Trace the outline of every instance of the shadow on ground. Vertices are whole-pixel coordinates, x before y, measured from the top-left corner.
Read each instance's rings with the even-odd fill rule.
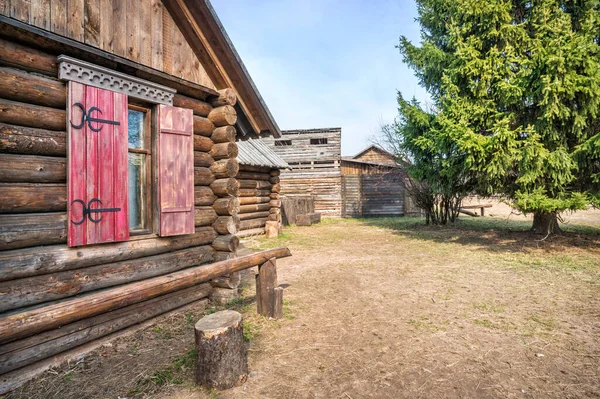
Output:
[[[457,222],[443,226],[425,225],[424,218],[404,218],[381,218],[357,219],[362,224],[391,230],[395,234],[415,239],[433,242],[485,247],[487,251],[498,252],[520,252],[531,249],[542,250],[550,252],[560,251],[565,248],[578,248],[595,249],[600,246],[600,228],[593,228],[585,226],[571,225],[562,225],[563,233],[546,237],[530,232],[531,222],[496,218],[480,218],[472,219],[460,218]]]

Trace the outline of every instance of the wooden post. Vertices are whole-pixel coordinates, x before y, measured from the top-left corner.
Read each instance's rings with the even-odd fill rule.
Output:
[[[197,354],[196,382],[208,388],[214,388],[220,390],[228,389],[242,384],[246,381],[248,372],[247,353],[247,348],[243,338],[243,327],[241,313],[229,310],[224,310],[204,317],[195,324],[195,339]]]
[[[265,227],[265,231],[267,238],[277,238],[278,234],[278,223],[275,219],[275,221],[269,220],[268,222],[267,220]]]
[[[281,317],[282,311],[282,287],[281,290],[281,294],[277,289],[276,257],[271,259],[259,266],[259,271],[256,277],[256,292],[257,312],[262,315],[276,319]],[[281,296],[281,300],[277,300],[277,295]]]

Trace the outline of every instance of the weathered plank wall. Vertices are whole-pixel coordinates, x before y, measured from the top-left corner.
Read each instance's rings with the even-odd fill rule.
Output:
[[[281,222],[280,177],[280,170],[267,167],[257,167],[241,164],[237,178],[240,184],[240,204],[239,217],[241,221],[240,226],[239,237],[244,237],[264,234],[267,221],[274,221]]]
[[[321,213],[323,216],[340,217],[342,204],[340,163],[341,157],[341,128],[327,128],[325,129],[318,129],[283,131],[280,139],[275,140],[271,139],[269,143],[277,154],[281,157],[292,167],[291,171],[282,171],[281,178],[281,194],[286,196],[305,195],[313,195],[315,204],[315,212]],[[326,140],[327,144],[319,144],[319,140]]]
[[[297,217],[299,215],[305,215],[315,213],[314,198],[310,195],[305,195],[301,196],[281,197],[281,205],[282,225],[287,226],[296,223]]]
[[[369,217],[400,216],[404,214],[404,200],[405,192],[403,182],[403,174],[394,170],[390,172],[374,174],[360,174],[346,175],[342,176],[343,204],[343,217]]]
[[[203,67],[165,7],[161,0],[55,0],[35,1],[23,0],[0,0],[0,14],[7,16],[89,45],[180,78],[211,88],[215,88]]]
[[[46,325],[44,320],[33,332],[25,326],[17,339],[1,341],[0,359],[12,359],[0,372],[7,372],[126,327],[172,309],[210,294],[210,287],[199,288],[193,295],[167,295],[150,303],[149,297],[130,287],[138,287],[161,276],[230,256],[237,248],[238,212],[237,147],[235,141],[235,112],[230,105],[214,101],[215,106],[195,98],[176,96],[174,105],[194,109],[195,215],[196,234],[162,238],[152,234],[133,237],[130,241],[70,248],[66,244],[66,154],[66,84],[56,79],[56,54],[46,54],[0,37],[0,298],[0,323],[11,315],[26,315],[34,308],[43,315],[46,307],[59,302],[78,299],[83,310],[96,305],[86,303],[86,299],[107,288],[121,286],[122,296],[112,302],[109,311],[128,306],[117,316],[85,318],[85,312],[78,314],[58,331],[53,323]],[[95,330],[93,334],[78,334],[75,341],[57,345],[56,339],[71,340],[65,331],[79,331],[83,328]],[[152,290],[155,298],[167,287],[166,283]]]
[[[397,164],[392,154],[378,148],[372,146],[361,153],[353,158],[353,159],[361,161],[377,163],[388,164]]]

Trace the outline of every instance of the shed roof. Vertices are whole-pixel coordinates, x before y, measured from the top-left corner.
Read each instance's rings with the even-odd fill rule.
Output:
[[[240,164],[252,166],[261,166],[279,169],[288,169],[291,167],[279,156],[261,139],[251,139],[237,142],[238,146],[238,155],[237,159]]]

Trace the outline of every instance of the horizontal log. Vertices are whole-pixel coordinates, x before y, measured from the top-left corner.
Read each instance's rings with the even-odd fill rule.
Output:
[[[209,167],[215,163],[214,159],[207,153],[206,152],[194,151],[194,166],[201,167]]]
[[[67,217],[66,213],[40,213],[36,214],[0,215],[0,251],[43,245],[66,243],[67,235]]]
[[[66,157],[66,132],[32,128],[21,126],[0,123],[0,152],[7,153],[35,155],[44,155],[51,156]]]
[[[269,178],[269,182],[273,184],[280,183],[280,177],[278,176],[272,176]]]
[[[223,216],[234,215],[238,213],[240,208],[239,199],[236,197],[223,197],[225,198],[220,198],[216,200],[213,204],[213,208],[218,215]]]
[[[26,70],[45,74],[54,77],[58,75],[56,56],[22,45],[8,39],[0,38],[0,64],[2,65],[15,67]]]
[[[211,136],[215,128],[213,124],[209,119],[199,116],[193,116],[193,128],[194,134],[209,137]]]
[[[236,128],[233,126],[224,126],[215,129],[210,137],[214,143],[218,143],[235,142],[236,140]]]
[[[208,296],[212,290],[211,282],[198,285],[157,297],[153,299],[132,305],[73,323],[54,330],[4,345],[0,350],[0,375],[27,365],[73,348],[152,318],[164,313],[199,300]]]
[[[268,221],[275,221],[275,222],[279,221],[279,220],[281,216],[279,214],[269,213],[267,211],[268,215]]]
[[[236,252],[238,248],[239,244],[239,239],[234,235],[219,235],[212,244],[213,248],[218,251],[229,252]]]
[[[66,111],[57,109],[7,100],[0,98],[0,122],[10,124],[29,127],[59,131],[66,131]]]
[[[0,295],[3,299],[0,303],[0,312],[60,299],[82,293],[149,278],[174,272],[179,270],[212,261],[214,251],[211,246],[206,245],[143,258],[96,266],[51,274],[8,281],[0,283]]]
[[[194,234],[171,237],[161,237],[127,241],[118,243],[85,246],[76,248],[70,248],[64,245],[45,246],[42,250],[38,247],[0,252],[0,281],[4,281],[44,274],[54,273],[145,257],[192,247],[210,244],[218,235],[212,227],[199,227]]]
[[[210,187],[215,195],[222,197],[229,196],[237,196],[239,189],[239,184],[237,180],[233,178],[227,179],[218,179],[211,183]]]
[[[272,258],[279,258],[292,256],[288,248],[275,248],[232,259],[188,269],[106,290],[81,297],[7,316],[0,318],[0,343],[5,343],[59,327],[76,321],[147,300],[201,283],[222,275],[242,270],[262,264]]]
[[[194,135],[194,151],[196,151],[208,153],[212,149],[214,144],[210,138],[199,135]]]
[[[226,88],[219,91],[219,95],[214,97],[210,97],[210,102],[213,107],[219,107],[227,105],[232,106],[236,104],[237,100],[237,96],[234,90],[230,88]]]
[[[67,98],[66,91],[66,84],[60,80],[35,74],[12,68],[0,67],[0,96],[5,99],[66,110],[66,102]]]
[[[258,218],[260,219],[255,219],[245,220],[240,222],[240,230],[245,230],[264,227],[266,223],[268,220],[268,218]]]
[[[277,208],[281,207],[281,200],[271,200],[269,203],[271,207],[279,207]]]
[[[241,280],[241,273],[233,273],[232,274],[218,277],[210,281],[211,286],[219,288],[236,289],[239,287]],[[219,252],[222,253],[230,253],[228,252]]]
[[[216,107],[209,113],[208,118],[214,125],[218,127],[230,125],[234,126],[237,120],[237,114],[235,110],[232,106],[228,105],[223,105],[225,106]]]
[[[265,229],[264,227],[262,228],[258,228],[243,230],[237,233],[237,236],[240,238],[250,237],[253,236],[264,235],[265,233]]]
[[[262,203],[267,203],[271,200],[268,196],[260,197],[253,196],[249,196],[249,197],[239,197],[240,205],[244,205]]]
[[[66,183],[66,158],[27,155],[5,154],[0,154],[0,182],[33,183]]]
[[[280,172],[281,173],[279,169],[273,169],[270,171],[270,175],[273,176],[280,176]]]
[[[239,229],[240,225],[240,218],[236,215],[229,216],[219,216],[216,220],[212,225],[212,226],[216,232],[222,235],[236,234]]]
[[[241,189],[251,188],[258,189],[269,189],[271,188],[271,184],[267,181],[257,180],[239,180]]]
[[[194,212],[195,220],[195,226],[198,227],[211,225],[216,219],[217,215],[214,209],[210,206],[205,206],[201,207],[195,207],[195,214]]]
[[[270,167],[259,166],[247,165],[242,165],[240,168],[241,171],[259,173],[263,173],[268,174],[271,169]]]
[[[207,206],[212,205],[217,198],[214,194],[211,188],[207,186],[194,186],[194,202],[196,206]]]
[[[217,179],[226,178],[232,178],[236,176],[239,170],[239,165],[238,161],[234,158],[228,159],[222,159],[214,163],[210,168],[213,173]]]
[[[234,158],[238,157],[238,148],[237,143],[233,142],[228,143],[224,143],[214,144],[212,148],[208,153],[216,160]]]
[[[271,199],[280,199],[280,194],[278,193],[271,193],[270,196]]]
[[[258,180],[263,180],[268,181],[270,177],[271,176],[267,173],[251,172],[243,171],[243,170],[238,173],[237,179]]]
[[[263,211],[261,212],[240,213],[239,215],[238,215],[241,221],[253,219],[266,218],[268,218],[270,214],[269,211]]]
[[[177,107],[192,109],[194,115],[205,117],[212,111],[213,107],[207,102],[179,94],[175,94],[173,98],[173,105]]]
[[[237,254],[236,253],[220,251],[216,251],[214,256],[214,260],[215,262],[219,262],[227,260],[236,258]]]
[[[271,188],[271,191],[275,193],[279,193],[281,190],[281,188],[280,183],[275,183],[277,184],[273,184]]]
[[[268,203],[257,203],[259,204],[255,204],[241,205],[239,211],[237,212],[241,214],[244,213],[249,213],[263,211],[269,211],[271,207],[272,206]]]
[[[61,211],[66,212],[67,208],[66,201],[67,190],[65,184],[56,184],[0,183],[0,191],[2,200],[0,202],[0,213],[21,213],[44,212],[57,212]]]
[[[281,208],[277,208],[274,207],[270,208],[269,212],[272,214],[280,214],[281,212]]]
[[[215,177],[209,168],[203,167],[194,167],[194,186],[208,186],[215,181]]]
[[[270,196],[271,192],[270,190],[261,189],[263,190],[256,189],[240,189],[239,192],[239,196],[242,197],[265,197]]]

